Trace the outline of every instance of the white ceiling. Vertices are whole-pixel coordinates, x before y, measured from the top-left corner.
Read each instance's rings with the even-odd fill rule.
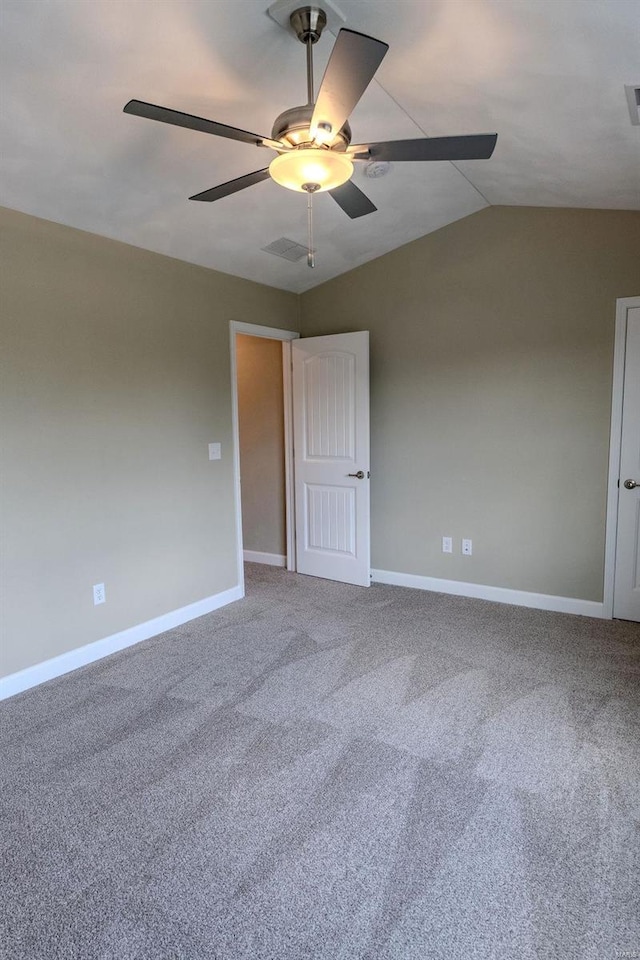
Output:
[[[262,252],[261,248],[281,236],[306,243],[306,199],[268,181],[211,204],[188,202],[189,195],[267,165],[273,154],[262,149],[123,114],[122,106],[134,97],[268,135],[277,113],[306,100],[305,48],[266,14],[267,0],[0,0],[0,203],[8,207],[298,293],[490,204],[640,209],[640,127],[631,125],[624,85],[640,83],[640,0],[336,0],[349,27],[387,41],[391,48],[351,119],[354,142],[497,131],[500,137],[492,159],[481,161],[394,164],[385,179],[368,180],[359,165],[355,180],[379,208],[377,213],[351,222],[327,194],[315,197],[316,269]],[[334,39],[327,31],[315,49],[318,83]]]

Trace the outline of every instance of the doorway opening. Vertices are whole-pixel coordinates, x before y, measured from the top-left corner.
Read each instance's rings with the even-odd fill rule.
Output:
[[[292,471],[293,467],[291,377],[291,341],[299,338],[299,333],[235,321],[230,322],[230,332],[235,489],[235,502],[238,582],[244,592],[244,560],[251,560],[283,566],[295,571],[295,542]]]

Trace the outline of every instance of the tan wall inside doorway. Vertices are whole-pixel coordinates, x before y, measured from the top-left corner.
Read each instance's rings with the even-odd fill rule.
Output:
[[[239,438],[243,535],[243,546],[245,550],[285,556],[286,552],[284,431],[282,345],[280,341],[238,334],[236,338]]]

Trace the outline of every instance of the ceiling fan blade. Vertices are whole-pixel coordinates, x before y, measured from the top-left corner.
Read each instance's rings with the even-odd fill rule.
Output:
[[[452,161],[474,159],[487,159],[493,154],[498,134],[480,134],[457,136],[412,139],[355,145],[349,147],[348,154],[357,159],[368,159],[386,161],[431,161],[448,160]]]
[[[141,117],[163,122],[210,134],[260,146],[265,146],[279,150],[283,149],[285,145],[281,143],[238,128],[188,114],[175,110],[137,100],[131,100],[123,107],[123,112]]]
[[[214,187],[192,196],[188,199],[209,202],[214,201],[235,193],[269,178],[269,167],[256,171]]]
[[[341,29],[333,48],[317,97],[311,123],[312,134],[320,124],[329,124],[334,133],[338,132],[347,120],[369,84],[388,49],[388,44],[365,35],[346,29]]]
[[[329,191],[330,194],[337,203],[350,218],[355,219],[376,211],[377,209],[370,199],[350,180],[335,189]]]

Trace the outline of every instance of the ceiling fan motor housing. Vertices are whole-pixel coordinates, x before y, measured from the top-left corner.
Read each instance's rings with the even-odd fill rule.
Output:
[[[309,144],[313,142],[310,132],[311,121],[314,108],[314,103],[288,109],[278,116],[273,125],[272,136],[273,140],[281,140],[295,147]],[[352,133],[349,125],[346,121],[343,126],[325,145],[331,149],[343,152],[350,145]]]

